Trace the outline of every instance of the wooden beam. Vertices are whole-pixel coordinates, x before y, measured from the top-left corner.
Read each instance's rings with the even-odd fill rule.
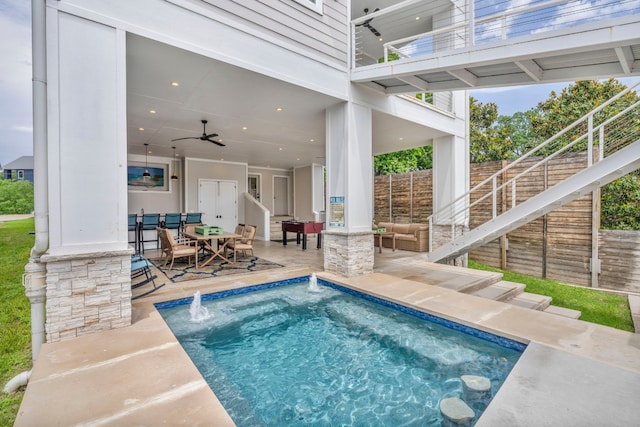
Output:
[[[477,86],[477,76],[465,69],[458,69],[456,70],[447,70],[447,74],[448,73],[459,80],[471,87]]]
[[[420,91],[424,92],[429,91],[429,83],[417,77],[413,76],[405,76],[401,77],[398,77],[398,79],[416,88]]]
[[[525,60],[521,61],[515,61],[515,64],[530,77],[536,82],[540,82],[542,79],[544,74],[544,70],[540,67],[538,65],[534,60]]]
[[[631,47],[627,46],[617,47],[616,46],[615,51],[621,66],[624,74],[630,74],[633,66],[634,58],[633,53]]]

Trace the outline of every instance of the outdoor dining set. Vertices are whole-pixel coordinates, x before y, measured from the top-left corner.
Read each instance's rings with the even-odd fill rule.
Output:
[[[217,258],[227,263],[235,263],[238,251],[245,255],[249,253],[253,256],[253,243],[256,233],[256,226],[242,224],[238,224],[232,233],[225,231],[218,227],[207,226],[202,223],[202,213],[169,213],[163,214],[153,213],[151,214],[129,214],[128,230],[134,234],[133,240],[128,242],[134,244],[135,254],[132,258],[132,278],[144,276],[142,281],[132,285],[132,290],[147,283],[152,283],[154,287],[138,297],[146,295],[162,287],[155,284],[155,277],[151,273],[151,264],[144,257],[145,243],[156,241],[156,249],[161,249],[161,260],[163,269],[169,263],[168,272],[172,269],[176,258],[188,258],[188,264],[194,263],[196,271],[206,266]],[[145,232],[149,234],[154,233],[153,238],[145,237]]]

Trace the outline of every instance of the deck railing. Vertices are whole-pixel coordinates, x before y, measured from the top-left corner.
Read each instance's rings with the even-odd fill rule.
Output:
[[[630,87],[622,91],[561,131],[529,151],[519,158],[473,187],[470,191],[459,197],[433,214],[428,218],[429,226],[429,251],[433,251],[433,224],[447,225],[451,227],[451,241],[455,239],[456,226],[465,225],[468,221],[469,211],[481,203],[491,200],[491,215],[492,219],[530,198],[535,194],[518,195],[518,182],[528,179],[536,179],[534,173],[547,165],[549,161],[564,153],[587,150],[588,156],[587,167],[640,139],[640,103],[634,90],[640,85],[639,81]],[[532,160],[533,164],[506,181],[499,184],[500,178],[506,175],[527,160]],[[510,194],[511,206],[498,206],[499,193],[504,190]],[[542,158],[535,162],[538,157]]]
[[[478,0],[473,1],[406,0],[381,10],[373,11],[352,21],[351,25],[353,50],[352,61],[353,68],[405,58],[438,54],[448,51],[559,29],[601,20],[640,14],[637,0],[587,0],[578,2],[574,0],[533,0],[522,6],[512,7],[513,1]],[[406,28],[415,28],[415,34],[406,35]]]

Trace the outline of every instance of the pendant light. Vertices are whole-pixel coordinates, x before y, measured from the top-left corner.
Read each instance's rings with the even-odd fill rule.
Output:
[[[172,146],[173,152],[173,172],[171,176],[171,180],[178,180],[178,177],[176,171],[177,164],[176,157],[176,151],[175,153],[176,147],[174,146]]]
[[[142,173],[143,179],[151,176],[148,169],[148,143],[145,143],[145,170],[143,174]]]

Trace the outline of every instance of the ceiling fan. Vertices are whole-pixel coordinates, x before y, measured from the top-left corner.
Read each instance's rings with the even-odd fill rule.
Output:
[[[189,139],[193,139],[211,142],[220,146],[224,147],[226,145],[218,141],[212,139],[210,138],[214,138],[218,136],[219,135],[215,133],[209,134],[206,133],[206,125],[208,121],[204,119],[201,121],[203,125],[203,132],[202,136],[198,137],[187,137],[170,140],[173,142],[176,141]]]
[[[371,21],[375,18],[370,18],[359,24],[356,24],[356,26],[362,26],[369,29],[375,36],[379,37],[382,35],[381,34],[377,29],[370,25]],[[364,10],[365,15],[367,15],[370,9],[366,8]],[[372,13],[379,11],[379,8],[376,8]]]

